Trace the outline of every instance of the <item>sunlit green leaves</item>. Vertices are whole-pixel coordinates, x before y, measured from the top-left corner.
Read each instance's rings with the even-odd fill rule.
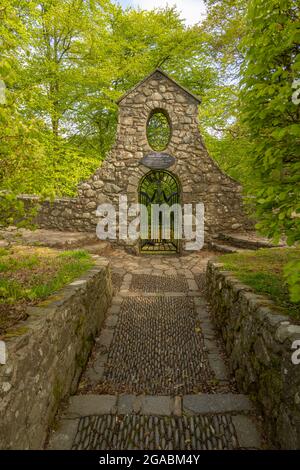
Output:
[[[5,37],[1,51],[0,66],[0,78],[4,79],[8,90],[9,106],[0,107],[1,160],[3,172],[0,176],[0,189],[47,195],[74,195],[79,182],[87,177],[98,167],[114,141],[117,122],[117,99],[155,68],[160,66],[192,91],[201,95],[211,86],[214,74],[203,44],[203,31],[197,27],[186,28],[175,9],[169,8],[152,11],[123,10],[120,6],[108,0],[96,0],[87,2],[83,0],[3,0],[5,6],[0,31]]]
[[[295,260],[289,263],[285,266],[284,273],[285,277],[287,280],[290,290],[291,296],[291,300],[294,302],[300,302],[300,278],[299,274],[300,270],[300,261]]]
[[[293,103],[292,97],[294,80],[298,77],[299,49],[299,5],[292,0],[250,0],[247,16],[247,29],[243,44],[245,60],[242,70],[243,76],[241,92],[242,116],[244,124],[248,131],[250,145],[245,160],[245,168],[249,168],[250,177],[245,181],[248,194],[256,196],[255,215],[258,222],[257,226],[261,232],[277,240],[284,235],[290,245],[300,241],[300,220],[299,215],[300,199],[300,106]],[[299,300],[299,284],[300,274],[299,263],[294,262],[287,267],[286,274],[291,291],[291,296],[294,301]]]
[[[159,111],[153,113],[148,121],[147,126],[147,136],[148,142],[151,148],[156,151],[163,151],[167,146],[170,140],[171,134],[171,130],[169,122],[167,116],[163,113]]]

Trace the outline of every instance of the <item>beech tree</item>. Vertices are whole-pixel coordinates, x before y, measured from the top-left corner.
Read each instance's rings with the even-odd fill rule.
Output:
[[[15,30],[22,29],[22,34],[14,34],[15,47],[9,47],[7,41],[3,46],[7,60],[14,63],[14,80],[4,73],[0,76],[5,82],[8,94],[14,100],[15,108],[24,126],[36,131],[35,142],[39,150],[33,148],[19,139],[17,155],[13,148],[12,142],[7,139],[11,161],[15,158],[23,169],[22,178],[18,178],[17,171],[9,171],[9,164],[1,183],[1,189],[7,189],[13,183],[23,192],[50,195],[74,195],[78,182],[87,178],[99,165],[111,146],[115,136],[117,113],[116,99],[156,67],[162,67],[194,92],[202,95],[210,87],[215,75],[204,51],[202,30],[197,27],[187,28],[174,8],[151,11],[122,10],[120,6],[107,0],[40,0],[21,1],[13,0],[4,9],[5,22],[2,26],[5,35],[11,35],[11,21],[19,23]],[[19,154],[27,155],[27,161],[34,160],[35,164],[22,165]],[[13,113],[12,108],[7,105],[0,109],[12,119]]]
[[[294,89],[293,85],[300,75],[300,54],[299,3],[293,0],[250,0],[246,20],[246,33],[243,43],[245,58],[242,68],[243,77],[240,93],[242,119],[248,133],[249,144],[244,164],[249,176],[246,182],[247,195],[254,197],[255,216],[258,221],[257,228],[264,234],[278,241],[280,237],[285,236],[289,245],[300,241],[300,104],[293,98]],[[300,262],[296,260],[285,269],[289,279],[293,300],[300,300]]]
[[[27,1],[16,1],[2,0],[0,8],[0,80],[1,84],[0,107],[0,225],[5,226],[13,223],[15,219],[20,219],[24,214],[24,207],[22,202],[17,199],[17,194],[23,191],[20,182],[26,178],[26,188],[34,188],[33,180],[28,176],[35,173],[40,174],[45,162],[43,147],[40,142],[39,135],[39,126],[35,118],[24,120],[20,109],[24,104],[22,91],[18,88],[18,79],[20,68],[17,53],[20,43],[26,44],[28,38],[26,29],[19,16],[20,10],[29,12]]]

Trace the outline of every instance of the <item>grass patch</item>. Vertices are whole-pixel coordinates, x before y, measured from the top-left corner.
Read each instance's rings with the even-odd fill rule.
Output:
[[[270,298],[278,305],[284,308],[289,315],[296,320],[300,320],[300,303],[292,303],[290,300],[288,286],[284,278],[283,271],[284,266],[289,262],[295,260],[300,259],[300,247],[295,248],[284,248],[262,249],[255,251],[246,251],[233,254],[223,255],[218,258],[224,265],[226,270],[232,271],[239,280],[248,285],[257,293],[266,295]]]
[[[26,247],[15,247],[9,250],[7,249],[0,249],[0,336],[19,321],[26,318],[26,307],[45,299],[64,286],[80,276],[92,266],[93,262],[90,254],[83,250],[66,251],[62,252],[46,248]]]

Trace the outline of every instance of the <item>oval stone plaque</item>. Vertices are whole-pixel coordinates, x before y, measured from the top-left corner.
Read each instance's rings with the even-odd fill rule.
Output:
[[[157,170],[162,169],[166,169],[175,164],[175,158],[169,154],[156,152],[152,152],[144,156],[140,162],[141,164],[151,169],[155,169]]]

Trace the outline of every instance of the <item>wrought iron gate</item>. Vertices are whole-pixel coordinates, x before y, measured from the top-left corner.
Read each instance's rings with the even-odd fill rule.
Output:
[[[148,239],[141,239],[140,250],[144,253],[151,253],[155,254],[164,253],[176,253],[179,248],[179,240],[174,238],[174,219],[173,214],[171,214],[170,233],[170,239],[168,240],[162,238],[162,220],[161,215],[159,221],[159,237],[156,239],[151,239],[151,226],[152,204],[167,204],[171,206],[180,202],[179,186],[177,180],[170,172],[163,170],[153,170],[144,176],[140,184],[139,191],[139,202],[147,207],[148,215]]]

